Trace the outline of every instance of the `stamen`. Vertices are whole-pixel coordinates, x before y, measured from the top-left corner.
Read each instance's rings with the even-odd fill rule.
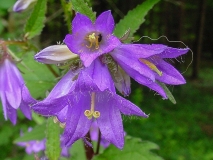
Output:
[[[162,76],[163,72],[162,74],[162,70],[161,72],[154,64],[149,61],[145,59],[140,58],[139,60],[143,63],[147,65],[148,67],[154,71],[160,76]]]
[[[61,128],[65,128],[66,124],[67,123],[59,123],[59,125]]]
[[[90,44],[85,46],[88,48],[92,48],[94,45],[95,49],[99,49],[99,43],[101,42],[102,38],[101,34],[95,35],[97,34],[93,32],[93,33],[90,34],[85,37],[85,41],[86,39],[89,43]]]
[[[91,97],[91,109],[89,110],[85,110],[84,114],[88,119],[92,119],[92,117],[96,118],[100,117],[100,112],[99,111],[95,111],[95,94],[96,93],[92,92]]]
[[[55,123],[59,122],[58,118],[56,117],[54,117],[53,120],[54,124]]]

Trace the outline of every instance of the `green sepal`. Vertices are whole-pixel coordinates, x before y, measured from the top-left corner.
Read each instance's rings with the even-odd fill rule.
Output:
[[[176,101],[174,97],[170,91],[165,84],[158,81],[157,82],[164,90],[169,100],[174,104],[176,104]]]

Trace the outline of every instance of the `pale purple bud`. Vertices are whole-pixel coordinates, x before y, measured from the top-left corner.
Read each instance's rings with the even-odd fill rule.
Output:
[[[36,54],[34,58],[39,62],[47,64],[57,64],[65,62],[72,59],[76,59],[78,56],[78,55],[71,52],[66,45],[54,45],[50,46],[42,50],[38,53]]]
[[[13,9],[14,12],[20,12],[28,8],[30,5],[31,4],[36,1],[38,0],[16,0],[18,1],[14,4]]]

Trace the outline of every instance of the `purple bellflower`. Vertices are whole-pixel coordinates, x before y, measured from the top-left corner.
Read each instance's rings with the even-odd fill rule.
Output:
[[[180,49],[164,46],[166,45],[155,44],[151,45],[139,44],[123,44],[113,50],[110,54],[113,58],[121,67],[124,71],[139,83],[146,86],[155,91],[159,93],[163,98],[167,99],[167,96],[163,88],[157,83],[160,82],[171,85],[178,85],[186,83],[182,75],[170,64],[163,59],[172,58],[178,58],[177,57],[187,53],[189,49],[188,48]]]
[[[72,52],[79,55],[81,60],[85,67],[88,67],[98,56],[105,57],[109,66],[114,66],[115,73],[111,75],[113,75],[116,87],[124,96],[130,95],[130,80],[129,76],[136,80],[139,83],[146,86],[155,91],[159,93],[163,98],[167,99],[167,96],[164,90],[159,84],[158,81],[166,84],[177,85],[184,84],[185,80],[181,74],[171,65],[164,60],[168,58],[175,58],[182,55],[187,53],[189,49],[188,48],[180,49],[174,48],[159,44],[148,45],[142,44],[123,44],[114,36],[112,34],[114,27],[114,21],[110,11],[106,11],[101,14],[97,19],[94,24],[89,19],[87,16],[77,13],[77,14],[72,23],[73,31],[71,35],[67,35],[64,41],[65,43]],[[121,80],[116,80],[115,75],[121,74],[117,78]],[[113,38],[106,38],[111,37]]]
[[[79,72],[77,80],[71,70],[61,79],[56,86],[63,88],[65,84],[66,79],[73,80],[71,89],[67,95],[55,99],[54,100],[52,96],[52,101],[48,103],[40,102],[32,106],[33,110],[38,113],[45,116],[57,116],[60,122],[65,123],[65,130],[62,136],[63,141],[66,146],[70,146],[77,140],[84,137],[89,131],[93,122],[96,121],[100,130],[102,138],[109,142],[113,144],[117,147],[121,149],[124,144],[124,134],[122,122],[121,113],[128,115],[135,115],[145,117],[149,117],[132,103],[116,94],[112,79],[110,75],[107,66],[97,59],[88,67],[83,69]],[[59,117],[65,117],[63,119]],[[57,91],[60,92],[60,89]]]
[[[98,17],[94,23],[86,16],[79,13],[78,12],[72,22],[72,33],[71,35],[67,35],[64,41],[70,50],[74,53],[79,55],[81,60],[82,60],[84,66],[87,67],[91,64],[93,60],[102,55],[111,51],[121,43],[119,39],[112,34],[112,33],[114,29],[114,20],[112,16],[110,11],[105,11],[107,12],[104,12]]]
[[[1,57],[0,58],[0,96],[2,104],[5,120],[9,119],[15,126],[17,119],[17,115],[16,110],[19,108],[25,116],[29,119],[31,119],[31,111],[29,105],[29,104],[37,102],[31,97],[31,96],[27,88],[24,83],[24,81],[22,77],[20,72],[15,64],[9,54],[7,54],[5,46],[2,45],[3,49],[3,53]],[[23,99],[23,96],[22,95],[27,98],[25,102]]]
[[[18,142],[17,145],[22,147],[26,147],[25,150],[27,154],[30,154],[39,152],[45,150],[45,140],[38,141],[34,140],[30,141],[24,142]]]
[[[30,154],[37,153],[41,151],[45,151],[46,147],[45,145],[46,141],[45,139],[41,140],[34,140],[22,142],[18,142],[16,143],[18,146],[25,147],[25,150],[27,154]],[[62,151],[61,150],[61,155],[64,157],[70,157],[69,150],[69,148],[65,147],[67,146],[61,145]],[[29,129],[28,127],[28,132],[31,132],[32,130],[31,126]],[[21,133],[21,137],[24,136],[22,132]]]

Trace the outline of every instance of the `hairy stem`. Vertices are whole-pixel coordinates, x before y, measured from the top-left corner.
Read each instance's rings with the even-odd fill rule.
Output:
[[[84,145],[85,151],[85,152],[87,160],[91,160],[94,155],[94,151],[92,147],[86,144]],[[85,138],[86,138],[89,143],[92,143],[90,135],[90,133],[88,132]]]
[[[101,137],[101,133],[99,128],[98,133],[98,141],[96,150],[95,155],[99,154],[100,145]]]

